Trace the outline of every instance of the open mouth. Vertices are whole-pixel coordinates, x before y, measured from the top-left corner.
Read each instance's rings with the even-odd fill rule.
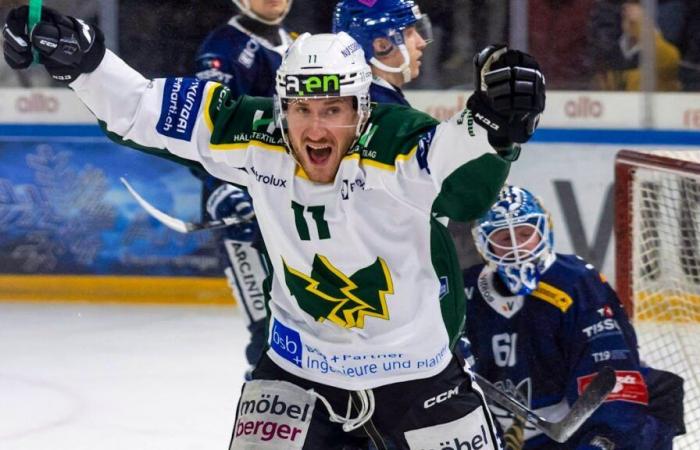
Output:
[[[309,155],[309,158],[313,164],[324,164],[330,157],[332,150],[330,146],[306,145],[307,154]]]

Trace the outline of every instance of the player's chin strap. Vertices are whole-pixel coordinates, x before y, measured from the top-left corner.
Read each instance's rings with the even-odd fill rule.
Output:
[[[403,78],[404,83],[410,82],[412,78],[411,79],[410,57],[407,49],[405,45],[401,44],[398,48],[403,58],[403,63],[399,67],[395,67],[389,66],[385,64],[380,61],[375,57],[370,58],[370,63],[376,67],[384,71],[391,73],[401,73]]]
[[[365,424],[373,415],[375,408],[375,403],[372,389],[355,391],[360,401],[360,409],[357,417],[351,419],[352,407],[352,393],[349,393],[347,411],[345,416],[341,416],[335,413],[327,399],[320,394],[312,390],[309,392],[323,403],[329,414],[329,421],[337,423],[341,423],[343,431],[349,432],[358,428]]]

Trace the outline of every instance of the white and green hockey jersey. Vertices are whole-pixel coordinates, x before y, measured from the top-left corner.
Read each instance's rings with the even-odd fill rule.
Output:
[[[451,348],[462,328],[465,308],[462,281],[453,243],[435,215],[463,221],[474,219],[491,205],[505,180],[510,165],[490,148],[484,131],[470,125],[468,110],[441,124],[421,112],[395,105],[375,105],[363,135],[343,160],[332,185],[311,182],[287,151],[273,119],[272,99],[242,97],[236,100],[219,84],[184,78],[146,80],[109,52],[95,72],[79,77],[71,86],[113,137],[128,145],[163,156],[197,162],[213,175],[248,187],[274,272],[268,281],[269,297],[268,356],[285,370],[303,378],[341,388],[355,390],[433,376],[445,368],[451,358]]]

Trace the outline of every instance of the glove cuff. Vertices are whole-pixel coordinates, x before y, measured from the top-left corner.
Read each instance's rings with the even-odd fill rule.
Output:
[[[80,69],[81,73],[91,73],[97,68],[102,61],[106,52],[106,48],[104,42],[104,35],[100,28],[93,25],[89,25],[94,31],[94,40],[86,51],[82,61],[81,60]],[[76,29],[80,29],[80,24],[76,24]],[[73,18],[74,23],[78,21]]]

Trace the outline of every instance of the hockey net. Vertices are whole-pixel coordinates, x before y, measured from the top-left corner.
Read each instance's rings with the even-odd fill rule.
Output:
[[[700,449],[700,182],[700,152],[684,151],[662,152],[641,152],[621,150],[616,157],[615,178],[616,289],[637,330],[642,360],[652,367],[671,371],[683,377],[685,392],[684,408],[687,434],[674,440],[675,449]]]

